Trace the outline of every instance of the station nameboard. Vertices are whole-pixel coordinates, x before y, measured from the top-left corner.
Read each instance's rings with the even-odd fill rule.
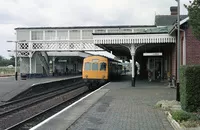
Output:
[[[156,52],[154,53],[143,53],[143,56],[162,56],[162,52]]]
[[[67,60],[58,60],[58,62],[67,62]]]

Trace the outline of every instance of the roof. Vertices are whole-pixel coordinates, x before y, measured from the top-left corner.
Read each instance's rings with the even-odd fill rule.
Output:
[[[156,15],[155,18],[155,25],[158,26],[167,26],[172,25],[176,22],[177,18],[177,15]],[[182,20],[186,18],[187,17],[189,16],[187,15],[180,15],[180,20]]]
[[[111,26],[78,26],[64,27],[21,27],[15,28],[15,30],[30,29],[84,29],[93,28],[91,29],[96,28],[140,28],[145,27],[143,28],[148,27],[155,27],[155,25],[113,25]]]
[[[81,57],[85,58],[86,57],[94,55],[92,54],[91,54],[83,52],[47,52],[48,56],[63,56],[76,57]]]
[[[180,21],[180,25],[181,25],[188,21],[189,19],[189,17],[186,17],[186,18]]]
[[[134,35],[143,34],[165,34],[169,32],[170,29],[171,31],[172,26],[167,26],[165,27],[158,27],[146,29],[141,30],[140,32],[126,33],[122,32],[124,33],[93,33],[93,35],[132,35],[136,34]]]
[[[177,23],[176,23],[171,27],[173,28],[169,29],[169,34],[172,34],[177,28]],[[181,20],[180,22],[180,26],[181,25],[185,23],[189,20],[189,17],[185,17],[187,18]]]
[[[115,59],[107,57],[108,56],[100,55],[91,55],[93,56],[89,56],[86,58],[90,57],[94,57],[97,56],[106,58],[110,61],[114,61],[120,63],[121,63],[121,62]]]

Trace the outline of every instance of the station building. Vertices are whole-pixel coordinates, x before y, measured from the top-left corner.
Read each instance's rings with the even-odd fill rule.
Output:
[[[172,76],[176,77],[177,49],[177,7],[170,7],[171,14],[167,15],[156,15],[154,25],[131,25],[109,26],[86,26],[64,27],[21,27],[15,28],[16,33],[18,56],[20,59],[20,73],[31,74],[42,74],[49,75],[50,72],[58,74],[64,73],[70,70],[70,72],[77,73],[81,71],[82,63],[82,58],[92,55],[85,52],[88,51],[100,51],[104,50],[110,52],[124,61],[132,61],[132,68],[134,68],[136,60],[140,65],[140,74],[137,78],[144,79],[148,79],[150,73],[152,80],[162,80]],[[193,35],[190,26],[188,22],[189,18],[187,15],[180,15],[180,29],[181,27],[180,36],[181,41],[180,52],[181,57],[180,61],[181,65],[200,64],[200,42]],[[132,81],[134,81],[135,75],[134,69],[132,69]]]

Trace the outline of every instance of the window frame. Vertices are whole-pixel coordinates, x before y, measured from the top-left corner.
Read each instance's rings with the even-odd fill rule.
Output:
[[[99,63],[97,62],[92,62],[92,69],[90,70],[94,71],[98,71],[99,69]],[[97,64],[97,69],[93,69],[93,65],[96,64]]]
[[[91,67],[91,62],[85,62],[84,69],[84,71],[88,71],[92,70]],[[89,64],[89,67],[86,65]],[[88,67],[88,69],[85,68]]]
[[[102,71],[106,71],[107,67],[107,66],[106,62],[100,62],[100,66],[99,70]],[[105,65],[104,69],[102,69],[102,65],[104,64]]]
[[[42,30],[31,30],[31,40],[35,41],[39,41],[44,40],[43,37],[44,39],[44,34]]]

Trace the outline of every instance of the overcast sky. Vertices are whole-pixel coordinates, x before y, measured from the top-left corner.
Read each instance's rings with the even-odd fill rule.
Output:
[[[174,0],[0,0],[0,54],[7,58],[9,55],[7,50],[14,49],[14,43],[6,43],[7,40],[15,40],[16,38],[14,28],[18,27],[41,26],[68,26],[91,25],[150,25],[154,25],[154,20],[155,14],[170,14],[169,6],[174,6],[178,3]],[[181,0],[181,14],[187,14],[187,10],[184,8],[183,4],[189,4],[188,0]]]

